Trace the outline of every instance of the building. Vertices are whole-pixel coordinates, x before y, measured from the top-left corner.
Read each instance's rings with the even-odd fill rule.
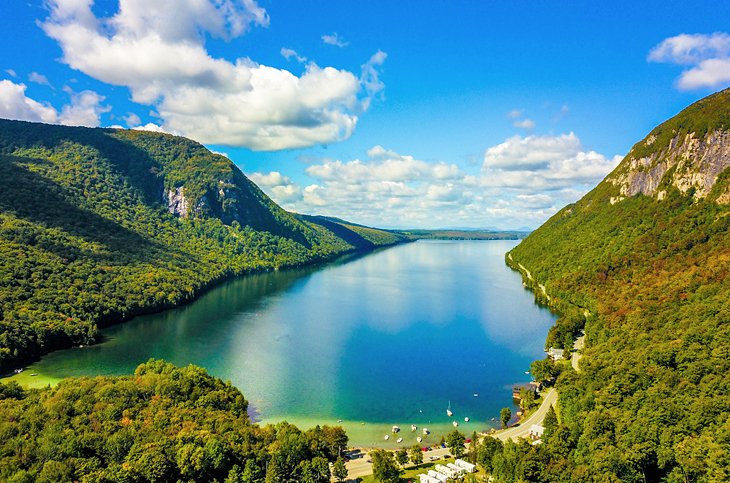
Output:
[[[564,358],[564,349],[559,349],[551,347],[550,347],[548,351],[547,350],[549,358],[550,356],[555,362]]]
[[[545,429],[542,425],[534,424],[529,428],[529,437],[534,440],[538,440],[542,438]]]

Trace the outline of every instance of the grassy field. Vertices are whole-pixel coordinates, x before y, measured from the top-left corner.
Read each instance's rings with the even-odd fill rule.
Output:
[[[453,463],[455,459],[452,457],[447,458],[443,458],[433,461],[428,461],[416,466],[409,465],[404,468],[404,472],[401,478],[402,483],[418,481],[418,475],[425,473],[434,468],[437,464]],[[378,483],[378,482],[373,475],[369,475],[356,480],[362,483]],[[478,471],[471,475],[475,476],[477,481],[481,481],[485,475],[484,470],[478,467]]]

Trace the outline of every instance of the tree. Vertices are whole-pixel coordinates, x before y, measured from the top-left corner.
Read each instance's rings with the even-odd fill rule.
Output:
[[[482,441],[477,450],[477,463],[483,467],[488,471],[491,472],[493,468],[493,461],[494,455],[502,452],[503,446],[500,440],[487,435]]]
[[[451,451],[456,458],[460,458],[465,452],[465,437],[462,433],[455,429],[446,436],[446,442]]]
[[[555,363],[551,358],[547,357],[544,359],[533,361],[531,365],[531,373],[536,380],[546,385],[550,385],[556,379],[559,374],[559,369]]]
[[[536,398],[535,391],[529,388],[524,388],[520,390],[520,405],[523,409],[528,410],[532,409],[536,404]]]
[[[545,429],[544,434],[544,438],[548,438],[555,430],[558,426],[558,422],[557,415],[555,411],[553,406],[550,406],[547,411],[542,424]]]
[[[500,414],[500,418],[502,426],[503,429],[507,427],[512,415],[510,408],[506,407],[501,409]]]
[[[476,464],[476,461],[478,452],[479,440],[479,436],[475,430],[472,434],[470,444],[469,442],[468,461],[473,464]]]
[[[373,473],[376,480],[385,483],[399,483],[402,472],[401,468],[396,464],[393,453],[385,450],[374,450],[371,454]]]
[[[395,459],[397,463],[401,466],[404,466],[408,461],[408,451],[404,448],[400,448],[395,454]]]
[[[344,459],[342,457],[338,457],[336,461],[333,466],[333,475],[337,481],[341,483],[346,480],[348,475],[348,471],[346,467]]]
[[[410,448],[409,454],[410,460],[413,465],[419,465],[423,463],[423,453],[421,447],[417,444]]]

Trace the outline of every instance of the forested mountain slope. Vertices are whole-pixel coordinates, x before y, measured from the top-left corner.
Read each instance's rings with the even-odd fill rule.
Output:
[[[335,230],[287,212],[274,203],[229,160],[188,139],[157,133],[109,129],[92,129],[0,120],[0,370],[54,349],[94,341],[98,326],[119,321],[141,312],[167,307],[190,300],[202,289],[218,280],[255,270],[272,269],[325,260],[343,252],[399,242],[406,237],[371,229],[382,237],[366,236],[338,223]]]
[[[529,467],[535,480],[551,481],[730,481],[730,324],[730,91],[726,90],[701,100],[652,131],[645,139],[635,145],[615,171],[580,201],[563,209],[518,245],[507,257],[507,263],[520,270],[538,297],[563,313],[548,337],[548,345],[563,347],[585,325],[587,347],[578,373],[568,369],[559,377],[561,427],[549,434],[541,448],[522,448],[521,471]]]

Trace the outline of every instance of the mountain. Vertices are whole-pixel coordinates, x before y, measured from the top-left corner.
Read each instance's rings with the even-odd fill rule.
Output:
[[[274,203],[228,159],[191,140],[165,134],[113,129],[94,129],[0,120],[0,371],[54,349],[93,342],[98,336],[98,327],[188,301],[214,282],[244,273],[319,262],[352,250],[365,250],[406,240],[402,235],[335,221],[325,224],[313,218],[289,213]]]
[[[522,462],[541,461],[533,470],[545,481],[729,481],[730,473],[730,295],[730,88],[701,100],[659,126],[636,144],[613,172],[584,198],[560,211],[507,254],[507,263],[522,272],[524,282],[534,290],[537,298],[562,314],[548,335],[547,346],[571,348],[573,339],[585,328],[586,348],[577,373],[567,365],[556,382],[560,397],[560,425],[549,433],[540,449],[521,448]]]

